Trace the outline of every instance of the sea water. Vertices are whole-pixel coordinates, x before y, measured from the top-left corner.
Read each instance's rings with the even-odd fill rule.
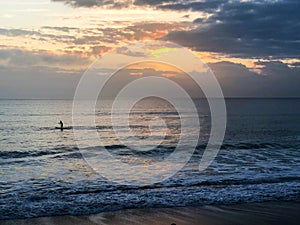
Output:
[[[133,208],[142,208],[226,204],[299,199],[300,189],[300,99],[226,99],[228,115],[225,139],[218,155],[209,168],[204,171],[199,171],[199,164],[210,134],[211,123],[210,112],[205,100],[199,99],[194,101],[198,109],[197,116],[201,124],[200,137],[193,156],[187,165],[169,179],[146,186],[118,184],[96,172],[84,159],[76,143],[72,129],[62,131],[56,128],[61,119],[66,126],[72,126],[72,100],[0,100],[0,219],[7,219],[59,215],[78,215]],[[96,127],[83,126],[77,129],[89,130],[96,129],[104,147],[113,155],[124,162],[134,162],[140,165],[162,161],[173,152],[180,137],[180,117],[173,106],[164,101],[156,99],[146,99],[132,109],[130,116],[130,127],[134,135],[141,140],[145,140],[144,144],[149,146],[149,121],[154,118],[160,118],[166,121],[168,131],[152,133],[163,140],[160,145],[149,151],[134,151],[118,140],[111,123],[111,100],[106,100],[97,104],[95,115]],[[124,129],[124,136],[129,135],[128,130]],[[122,127],[117,127],[122,136]],[[83,122],[86,115],[82,115]]]

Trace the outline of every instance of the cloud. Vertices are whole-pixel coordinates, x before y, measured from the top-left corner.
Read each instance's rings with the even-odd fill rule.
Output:
[[[205,1],[169,1],[169,3],[167,4],[161,4],[156,7],[160,9],[165,9],[181,11],[188,11],[186,10],[199,11],[209,13],[215,12],[216,8],[217,9],[224,4],[228,2],[228,0],[209,0]]]
[[[300,68],[289,68],[287,65],[277,61],[269,62],[260,62],[264,67],[264,71],[265,75],[257,74],[241,64],[231,63],[226,61],[209,64],[216,76],[221,86],[225,97],[292,97],[300,97],[299,87],[300,79],[299,75]],[[3,98],[52,98],[56,99],[65,98],[72,98],[78,82],[82,73],[75,73],[67,74],[53,68],[37,67],[27,67],[20,69],[0,68],[0,96]],[[172,71],[157,71],[147,67],[145,70],[135,69],[127,69],[120,72],[123,79],[117,79],[117,83],[113,83],[113,88],[106,92],[116,94],[123,86],[123,84],[138,78],[137,73],[145,74],[153,76],[164,76],[165,74],[178,75]],[[175,76],[167,77],[177,82],[194,97],[199,96],[199,90],[187,79],[181,79],[182,73],[177,80]],[[200,98],[202,96],[200,91]]]
[[[55,96],[54,92],[63,93],[64,89],[63,84],[71,91],[74,85],[68,86],[67,76],[63,76],[63,82],[59,83],[61,76],[73,71],[75,74],[87,67],[95,57],[108,51],[113,47],[131,41],[153,39],[161,39],[173,41],[197,51],[218,53],[222,56],[247,59],[256,58],[255,62],[260,70],[259,74],[241,64],[226,62],[210,63],[211,67],[215,73],[222,87],[226,97],[300,97],[299,88],[299,62],[294,60],[288,62],[287,58],[299,59],[300,51],[300,31],[299,27],[300,15],[298,11],[300,4],[299,0],[250,0],[244,1],[228,0],[136,0],[132,2],[138,7],[164,10],[183,11],[188,15],[190,11],[199,12],[199,18],[192,23],[158,22],[144,22],[138,23],[127,21],[121,24],[117,21],[106,24],[97,20],[97,26],[79,28],[74,26],[49,26],[33,29],[16,29],[0,28],[0,39],[4,41],[0,47],[0,63],[1,93],[12,93],[8,90],[14,90],[20,96],[38,96],[45,89],[45,95]],[[132,1],[94,0],[51,0],[55,2],[61,2],[74,7],[92,7],[115,8],[128,7]],[[49,51],[43,48],[62,50]],[[134,74],[139,74],[139,71],[130,71]],[[47,89],[47,80],[51,81]],[[126,52],[131,55],[137,53],[131,52]],[[124,53],[127,49],[119,49]],[[166,73],[172,77],[173,73]],[[61,89],[54,89],[57,85]],[[258,62],[258,59],[267,59]]]
[[[76,88],[82,74],[74,73],[67,75],[52,68],[38,67],[33,68],[31,67],[23,68],[22,70],[7,68],[0,68],[0,94],[1,98],[18,99],[72,99],[74,95]]]
[[[40,28],[45,29],[46,29],[58,31],[69,33],[71,31],[75,31],[79,32],[80,30],[79,28],[73,27],[65,27],[67,26],[59,27],[55,26],[55,27],[48,26],[44,26]]]
[[[75,37],[70,34],[68,32],[74,28],[60,27],[62,28],[56,27],[52,27],[51,31],[52,30],[58,30],[65,33],[63,34],[53,34],[53,31],[49,33],[50,32],[46,32],[43,30],[50,30],[51,27],[43,27],[40,29],[36,30],[22,29],[18,29],[0,28],[0,36],[15,37],[25,37],[30,38],[34,40],[49,41],[54,42],[52,41],[61,42],[70,42],[74,41]]]
[[[133,51],[127,47],[122,46],[124,47],[119,47],[115,49],[115,52],[119,54],[124,55],[140,58],[148,56],[144,53],[146,52],[137,51]]]
[[[12,37],[16,36],[33,35],[40,35],[40,33],[35,31],[30,30],[18,29],[8,29],[0,28],[0,35],[10,36]]]
[[[151,40],[163,37],[171,30],[176,30],[185,29],[188,25],[175,22],[164,23],[156,22],[130,23],[123,24],[123,27],[110,27],[100,26],[96,28],[79,28],[63,26],[62,27],[54,26],[55,27],[45,26],[35,30],[25,29],[16,29],[0,28],[0,38],[3,37],[8,48],[30,49],[34,48],[34,49],[45,46],[45,42],[47,42],[47,46],[52,45],[54,49],[60,47],[62,52],[71,50],[76,51],[80,50],[88,55],[98,56],[108,51],[112,48],[120,44],[132,41]],[[10,37],[9,41],[6,37]],[[16,43],[20,43],[17,45],[13,45]],[[5,45],[1,47],[5,49]],[[24,39],[21,42],[20,38]]]
[[[214,12],[212,16],[205,20],[202,17],[194,22],[200,25],[197,29],[186,31],[174,31],[169,33],[165,38],[191,48],[198,51],[219,52],[232,55],[236,57],[263,57],[267,58],[270,56],[278,58],[297,58],[300,54],[300,31],[299,26],[300,16],[298,9],[300,6],[300,2],[296,0],[286,0],[284,1],[259,1],[261,2],[251,1],[243,2],[233,1],[222,4],[218,11]]]
[[[299,85],[300,81],[300,68],[289,68],[286,64],[276,61],[271,62],[259,63],[265,67],[262,70],[262,74],[258,74],[250,70],[242,64],[238,64],[229,62],[221,62],[209,64],[209,65],[214,72],[218,80],[221,85],[223,92],[226,97],[296,97],[300,97]]]
[[[176,30],[180,30],[187,26],[187,25],[175,22],[164,23],[154,22],[144,22],[140,23],[136,23],[129,25],[127,25],[121,28],[112,28],[108,27],[98,28],[87,30],[81,31],[86,34],[74,39],[73,43],[77,45],[84,45],[82,44],[88,45],[101,44],[106,43],[110,45],[116,45],[122,42],[136,41],[153,39],[160,38],[166,35],[169,31]]]
[[[298,58],[300,54],[300,31],[299,27],[300,15],[298,11],[300,4],[299,0],[279,0],[275,1],[265,0],[260,1],[256,0],[241,1],[233,0],[203,0],[199,1],[191,0],[136,0],[132,3],[137,6],[145,6],[168,10],[181,11],[198,11],[206,14],[193,21],[199,28],[191,30],[171,30],[165,39],[170,40],[198,51],[217,52],[244,58],[267,58],[271,57],[282,58]],[[114,6],[117,3],[131,2],[129,1],[114,1],[110,0],[106,1],[88,0],[89,1],[79,0],[72,1],[64,0],[55,0],[61,1],[74,6],[82,6],[89,7],[110,5]],[[125,8],[129,4],[123,4]]]
[[[90,47],[91,51],[91,54],[97,56],[101,55],[111,50],[111,48],[105,46],[101,46],[101,45],[99,46],[94,46]]]
[[[4,66],[9,67],[17,68],[32,67],[40,66],[49,67],[54,67],[61,68],[65,69],[70,68],[78,69],[87,67],[91,62],[88,57],[83,57],[77,54],[55,54],[47,51],[39,50],[33,51],[29,51],[17,49],[0,49],[0,61],[4,62]]]
[[[132,0],[51,0],[54,2],[63,2],[74,7],[88,7],[105,6],[113,8],[122,8],[127,7],[132,4]]]
[[[189,0],[51,0],[54,2],[62,2],[68,5],[75,7],[98,7],[121,8],[125,8],[132,5],[139,6],[144,6],[153,7],[159,9],[164,9],[182,11],[188,11],[190,10],[195,11],[212,12],[225,3],[229,0],[205,0],[201,1]]]

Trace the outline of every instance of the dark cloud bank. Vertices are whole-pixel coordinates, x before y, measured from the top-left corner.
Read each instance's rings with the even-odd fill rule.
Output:
[[[257,58],[261,57],[266,58],[297,58],[300,54],[300,16],[299,11],[300,5],[300,1],[296,0],[286,0],[282,1],[272,1],[264,2],[265,1],[254,2],[256,1],[240,3],[235,1],[221,4],[218,7],[219,10],[206,20],[200,19],[193,21],[199,24],[199,28],[189,31],[180,31],[170,32],[165,39],[170,40],[199,51],[205,51],[218,52],[233,55],[237,57]]]
[[[290,68],[285,64],[279,61],[274,61],[272,62],[261,63],[265,66],[261,71],[261,74],[258,74],[249,70],[248,68],[241,64],[232,63],[228,62],[222,62],[209,64],[210,68],[212,69],[218,80],[222,88],[225,97],[250,97],[279,98],[300,97],[299,87],[300,81],[300,68]]]

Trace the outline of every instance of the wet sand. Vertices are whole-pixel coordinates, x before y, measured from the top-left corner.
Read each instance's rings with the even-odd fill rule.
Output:
[[[237,225],[241,224],[246,225],[252,225],[256,224],[263,225],[288,225],[299,224],[300,218],[300,202],[268,202],[266,203],[259,203],[243,204],[220,206],[184,207],[180,208],[146,209],[135,209],[113,212],[109,212],[86,216],[65,216],[38,218],[19,220],[0,220],[0,225],[76,225],[130,225],[170,225],[174,223],[177,225]]]

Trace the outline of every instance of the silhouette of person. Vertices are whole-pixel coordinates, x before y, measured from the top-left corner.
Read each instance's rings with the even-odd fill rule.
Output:
[[[63,129],[63,123],[60,119],[59,125],[60,124],[61,129]]]

